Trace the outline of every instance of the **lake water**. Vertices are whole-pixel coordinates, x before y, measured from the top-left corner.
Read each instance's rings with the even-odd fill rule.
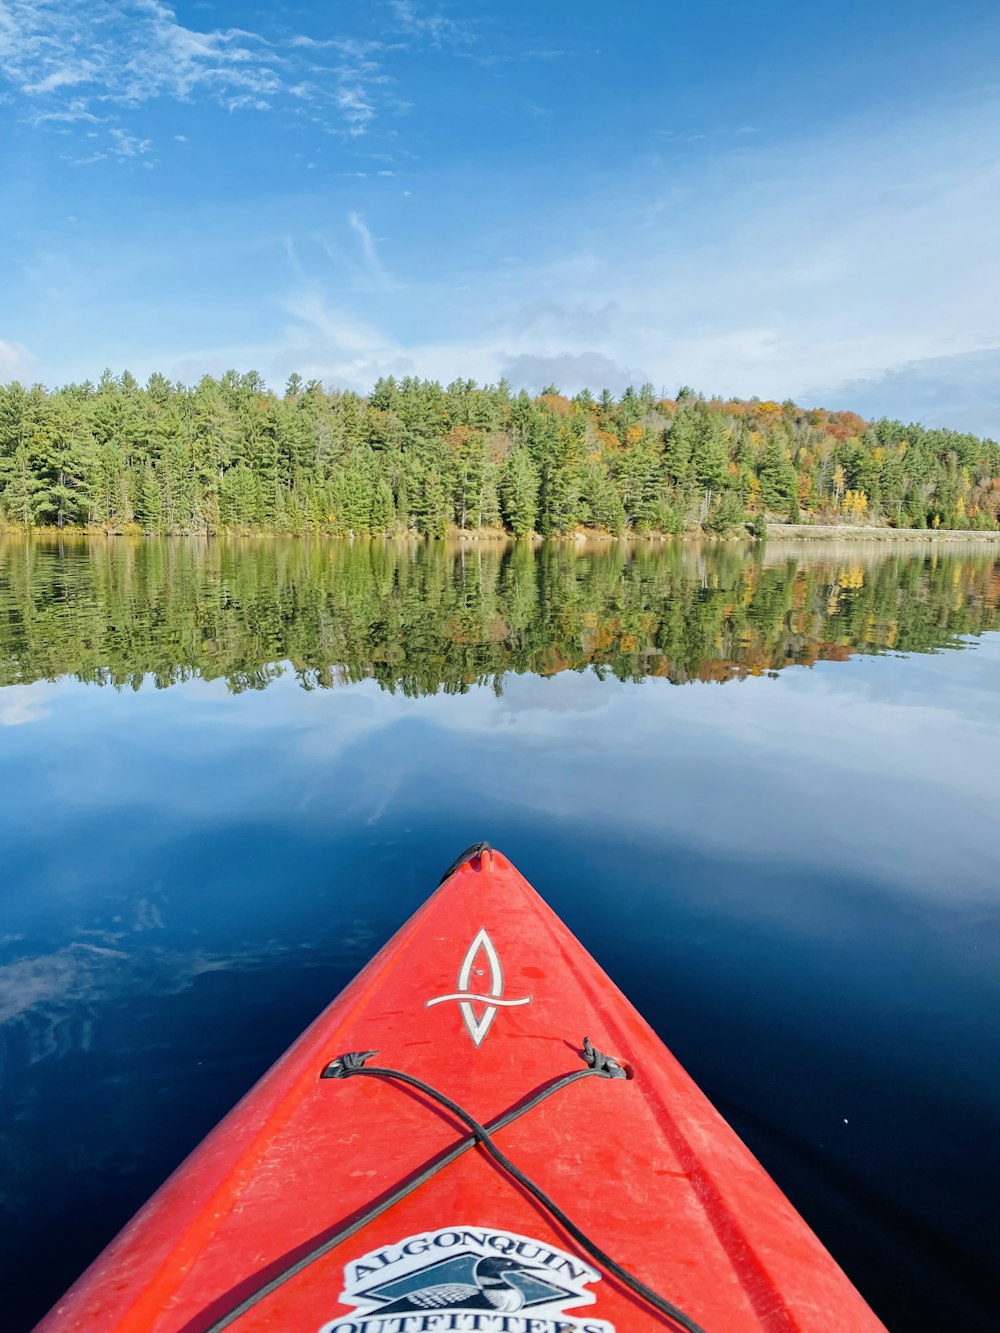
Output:
[[[414,546],[0,538],[0,846],[3,850],[0,934],[0,1164],[4,1329],[26,1329],[285,1046],[419,904],[460,848],[485,837],[508,853],[642,1011],[794,1201],[893,1331],[997,1328],[1000,1239],[1000,564],[996,548],[770,547],[456,550]]]

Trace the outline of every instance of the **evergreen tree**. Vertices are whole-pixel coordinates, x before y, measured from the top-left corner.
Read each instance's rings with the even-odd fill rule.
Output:
[[[36,513],[35,497],[42,484],[34,472],[28,446],[22,442],[15,448],[13,456],[0,459],[0,485],[2,492],[0,496],[3,512],[9,521],[29,527],[34,521]]]
[[[146,531],[157,532],[163,530],[164,520],[163,496],[155,466],[148,462],[142,469],[136,504],[136,520]]]
[[[370,527],[373,535],[382,535],[389,534],[394,530],[396,519],[396,513],[391,489],[384,478],[380,477],[376,483],[372,498],[370,521]]]
[[[693,444],[691,461],[695,482],[702,491],[713,493],[725,485],[728,479],[729,452],[723,419],[716,413],[709,410],[704,403],[698,402],[691,413],[694,419]]]
[[[777,511],[787,509],[796,493],[797,482],[794,468],[789,460],[784,436],[776,433],[768,441],[758,471],[762,501],[767,509]]]
[[[526,448],[517,445],[511,452],[506,462],[500,491],[503,519],[515,536],[522,537],[534,531],[537,519],[539,479],[537,470]]]
[[[683,410],[677,413],[672,424],[666,434],[664,454],[664,463],[667,475],[672,481],[679,485],[685,484],[692,475],[692,460],[695,450],[697,435],[697,423],[693,411]]]
[[[58,527],[85,521],[88,516],[91,467],[93,456],[92,440],[85,429],[80,409],[67,398],[51,400],[37,424],[30,442],[30,458],[38,484],[33,497],[33,504],[36,521],[53,524]]]

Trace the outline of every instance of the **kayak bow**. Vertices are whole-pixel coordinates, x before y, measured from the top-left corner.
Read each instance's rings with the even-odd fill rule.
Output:
[[[625,1330],[686,1329],[694,1333],[884,1333],[883,1326],[790,1203],[627,1000],[506,858],[478,843],[452,867],[439,889],[188,1158],[39,1325],[39,1333],[100,1330],[104,1333],[260,1333],[621,1333]]]

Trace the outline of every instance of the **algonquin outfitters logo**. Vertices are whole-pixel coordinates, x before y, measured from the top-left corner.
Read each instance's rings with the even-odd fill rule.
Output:
[[[416,1234],[345,1265],[343,1304],[356,1306],[354,1313],[326,1322],[318,1333],[616,1333],[610,1322],[565,1315],[565,1308],[594,1304],[595,1296],[584,1288],[601,1279],[598,1272],[578,1258],[539,1241],[505,1231],[461,1226]]]

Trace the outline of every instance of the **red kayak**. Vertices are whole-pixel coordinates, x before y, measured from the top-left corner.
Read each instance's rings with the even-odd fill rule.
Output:
[[[636,1011],[507,859],[482,844],[461,858],[437,891],[171,1177],[42,1322],[44,1333],[219,1333],[226,1328],[294,1333],[605,1333],[652,1329],[711,1333],[868,1333],[885,1328],[789,1202]]]

